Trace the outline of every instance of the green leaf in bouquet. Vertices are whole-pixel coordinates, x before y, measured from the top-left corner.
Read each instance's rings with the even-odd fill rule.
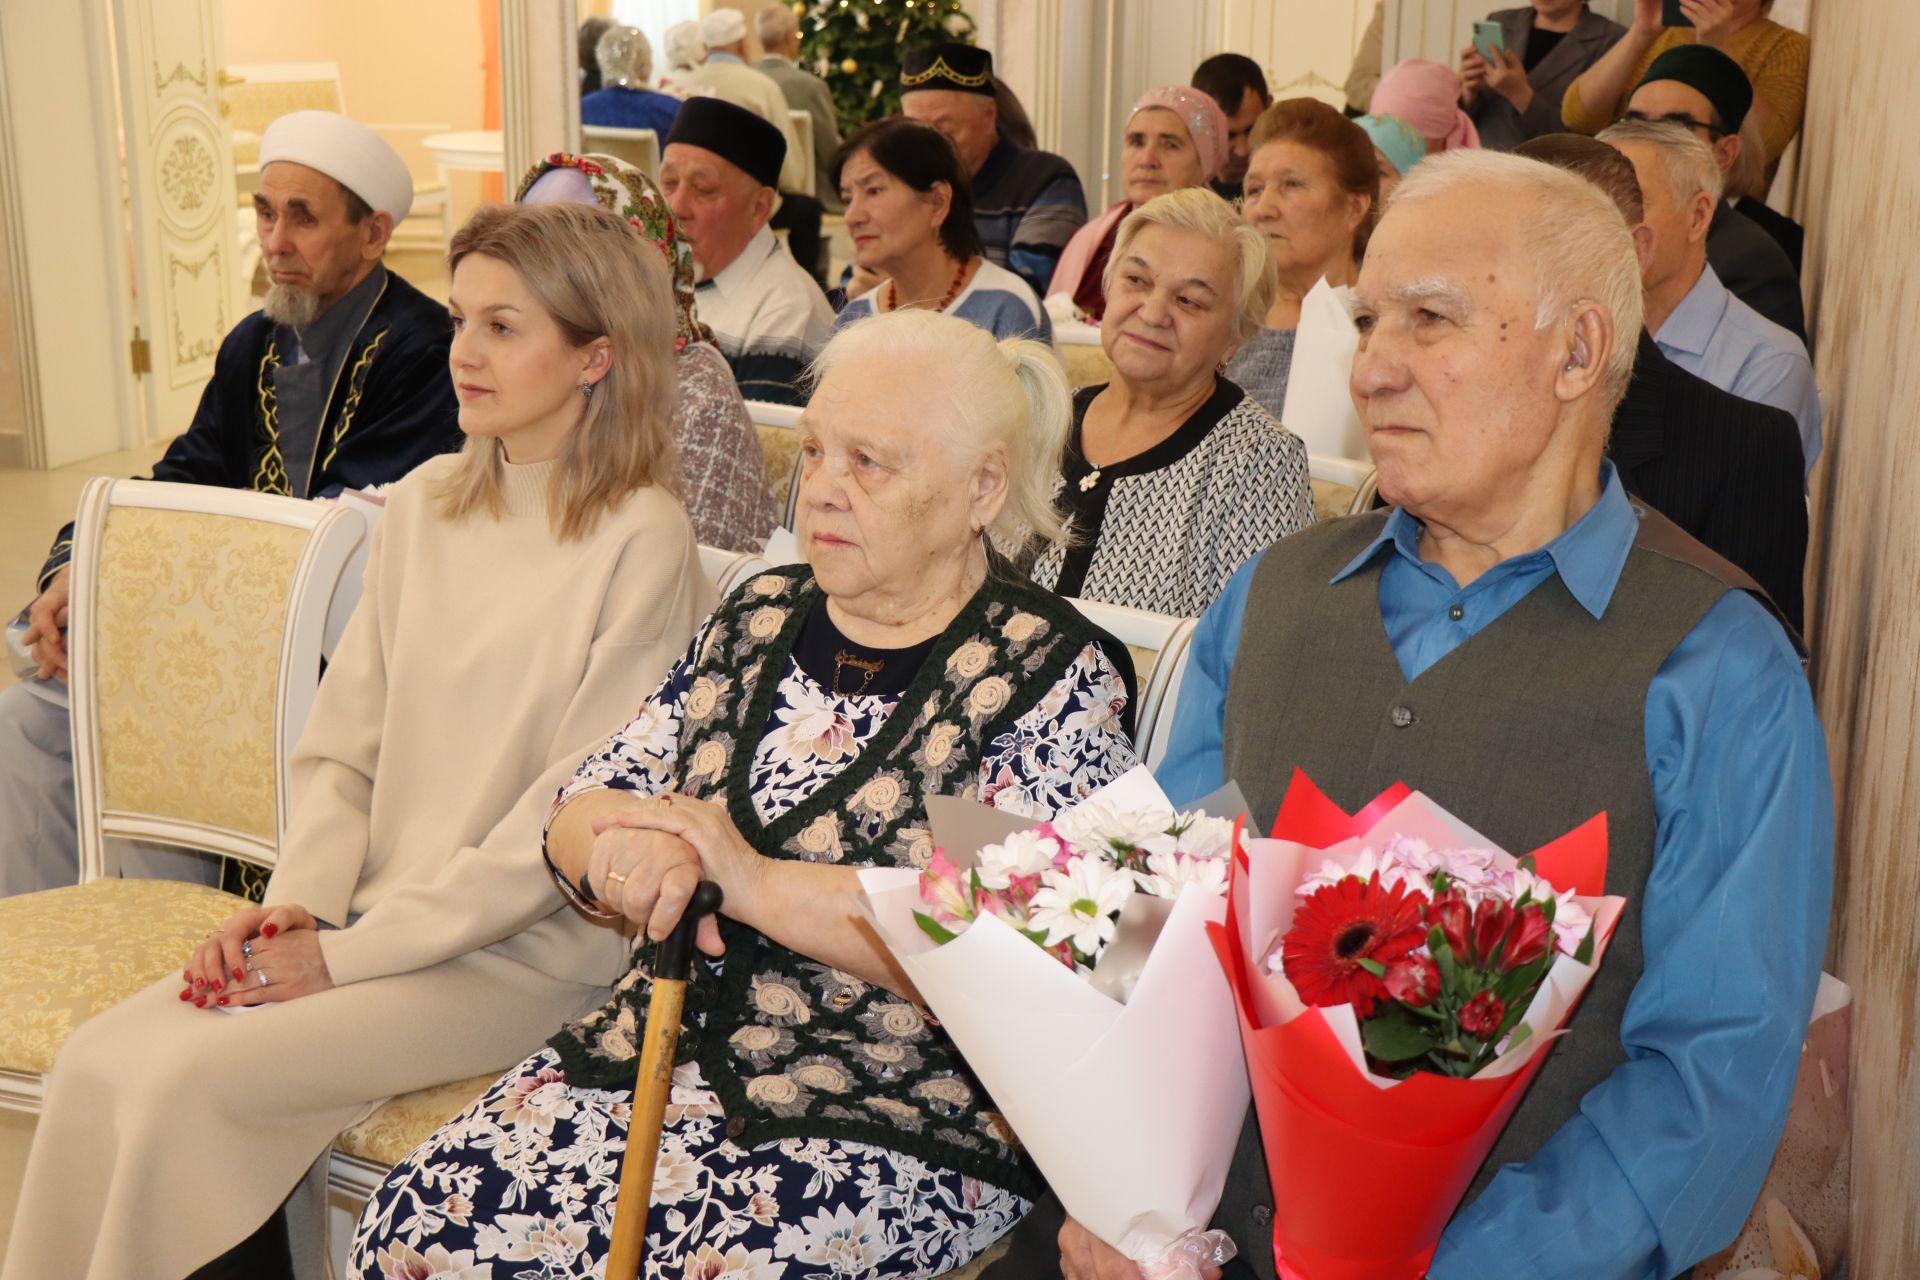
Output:
[[[1506,1045],[1506,1051],[1510,1052],[1514,1049],[1524,1044],[1533,1034],[1530,1025],[1523,1021],[1513,1028]]]
[[[1386,973],[1385,965],[1369,957],[1357,957],[1354,962],[1360,967],[1377,978],[1384,978]]]
[[[1596,945],[1595,932],[1597,921],[1592,924],[1577,950],[1574,957],[1577,962],[1590,965],[1592,963]]]
[[[926,914],[916,911],[914,915],[915,920],[923,932],[937,944],[944,945],[954,940],[958,935]]]
[[[1419,1022],[1398,1004],[1391,1004],[1362,1025],[1363,1042],[1367,1053],[1380,1061],[1390,1063],[1406,1062],[1429,1053],[1435,1046],[1438,1038],[1434,1029]]]
[[[1494,987],[1495,993],[1507,1007],[1525,1007],[1532,999],[1557,953],[1550,950],[1534,961],[1502,976]]]
[[[1531,853],[1516,860],[1518,868],[1527,872],[1532,875],[1538,875],[1535,857]]]

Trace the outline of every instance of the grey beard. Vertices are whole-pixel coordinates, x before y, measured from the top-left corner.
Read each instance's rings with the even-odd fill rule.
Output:
[[[262,303],[262,311],[271,321],[298,329],[311,325],[320,313],[320,299],[316,292],[287,285],[271,284],[267,290]]]

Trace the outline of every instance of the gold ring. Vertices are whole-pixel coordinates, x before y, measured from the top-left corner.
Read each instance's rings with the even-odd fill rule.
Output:
[[[654,797],[654,801],[657,806],[666,807],[670,807],[672,802],[672,793],[662,793]]]
[[[608,871],[604,876],[604,880],[609,883],[617,881],[622,884],[629,877],[625,874],[612,871]]]

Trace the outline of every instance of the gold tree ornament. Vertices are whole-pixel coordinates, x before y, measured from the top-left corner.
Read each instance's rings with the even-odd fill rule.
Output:
[[[849,75],[857,74],[859,65],[856,59],[850,57],[843,60],[840,65],[840,68],[843,73]]]

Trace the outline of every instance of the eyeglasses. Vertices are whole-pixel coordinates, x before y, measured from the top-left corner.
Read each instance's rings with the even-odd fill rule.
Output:
[[[1623,119],[1644,123],[1677,125],[1686,128],[1706,131],[1710,139],[1717,140],[1727,134],[1727,130],[1719,126],[1696,119],[1683,112],[1670,113],[1658,116],[1638,111],[1630,110],[1624,113]]]

